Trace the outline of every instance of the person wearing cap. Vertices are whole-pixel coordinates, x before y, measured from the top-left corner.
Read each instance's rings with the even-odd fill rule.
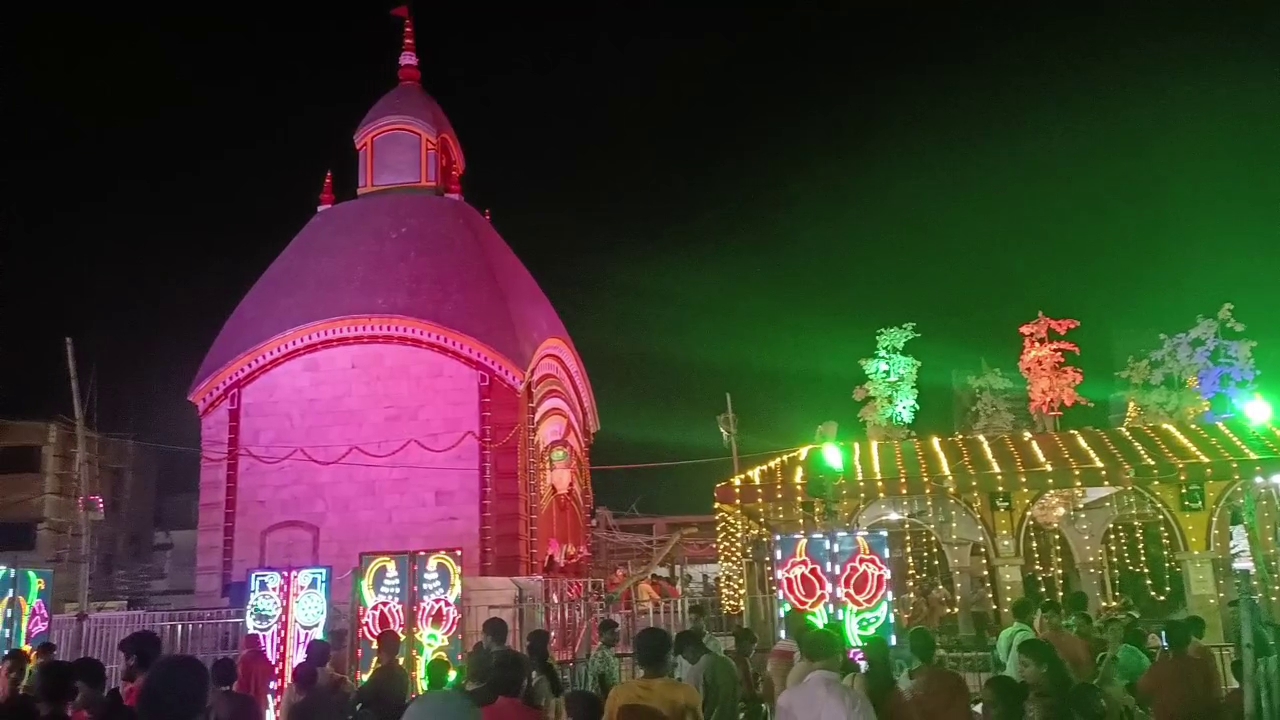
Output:
[[[599,641],[588,660],[588,689],[603,699],[608,698],[610,691],[620,683],[621,677],[620,664],[614,650],[619,640],[619,623],[611,618],[606,618],[600,622],[597,629]]]

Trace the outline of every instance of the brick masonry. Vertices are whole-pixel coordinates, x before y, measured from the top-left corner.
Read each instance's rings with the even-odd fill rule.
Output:
[[[339,604],[351,595],[351,577],[341,578],[357,564],[359,552],[434,547],[462,547],[465,557],[480,557],[480,454],[474,437],[446,452],[435,453],[413,446],[385,460],[354,452],[337,464],[327,466],[297,458],[270,465],[246,456],[240,462],[231,578],[242,581],[248,569],[260,565],[304,565],[316,560],[335,569],[333,596]],[[405,440],[413,437],[436,449],[454,444],[463,433],[479,431],[480,401],[478,371],[461,361],[430,350],[403,345],[363,344],[334,347],[299,357],[270,370],[241,389],[240,445],[257,455],[277,458],[300,446],[322,461],[335,460],[349,445],[375,452],[391,452]],[[206,460],[202,467],[196,592],[208,596],[221,595],[226,461]],[[224,403],[201,419],[205,455],[225,453],[228,411]]]

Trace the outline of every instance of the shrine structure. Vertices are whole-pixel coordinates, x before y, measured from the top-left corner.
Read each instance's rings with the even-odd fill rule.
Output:
[[[727,612],[746,612],[746,621],[767,627],[788,607],[824,614],[860,612],[850,622],[874,624],[881,600],[915,595],[926,599],[940,584],[957,603],[960,627],[966,626],[967,598],[985,593],[1008,622],[1011,602],[1027,593],[1060,598],[1068,591],[1085,590],[1095,608],[1140,593],[1161,613],[1191,612],[1207,618],[1211,640],[1229,630],[1241,562],[1254,569],[1252,594],[1265,607],[1279,609],[1276,584],[1265,579],[1280,573],[1280,512],[1275,491],[1280,482],[1280,430],[1270,425],[1233,422],[1152,425],[1042,433],[976,434],[888,441],[833,442],[788,453],[721,483],[715,489],[722,602]],[[816,499],[807,478],[815,458],[830,453],[840,477]],[[850,538],[887,532],[888,546],[858,553]],[[893,583],[879,585],[881,570],[892,571]]]
[[[338,203],[327,178],[318,211],[258,280],[226,322],[205,358],[189,394],[201,420],[202,450],[196,593],[207,598],[229,597],[252,569],[331,567],[334,604],[350,603],[370,554],[446,550],[467,578],[586,574],[592,501],[587,452],[599,422],[591,385],[567,331],[538,284],[485,217],[462,199],[466,157],[447,116],[421,85],[412,23],[402,9],[405,28],[397,85],[371,108],[353,135],[357,153],[356,198]]]

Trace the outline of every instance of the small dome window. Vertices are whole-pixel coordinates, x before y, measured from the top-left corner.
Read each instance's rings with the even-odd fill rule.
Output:
[[[405,130],[390,130],[374,137],[371,144],[372,185],[376,187],[407,184],[419,184],[423,182],[422,171],[422,135]]]

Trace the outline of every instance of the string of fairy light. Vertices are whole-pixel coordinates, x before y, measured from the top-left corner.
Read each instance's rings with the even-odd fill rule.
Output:
[[[1149,508],[1169,507],[1157,521],[1138,522],[1123,518],[1102,523],[1097,541],[1070,540],[1057,528],[1047,531],[1028,522],[1022,566],[1052,583],[1062,594],[1070,565],[1097,575],[1095,585],[1105,602],[1113,602],[1120,591],[1117,580],[1121,574],[1138,576],[1152,601],[1168,602],[1185,571],[1194,587],[1215,587],[1219,603],[1230,593],[1230,584],[1209,577],[1213,564],[1188,556],[1183,563],[1177,559],[1190,540],[1179,537],[1173,518],[1181,518],[1181,524],[1197,523],[1196,512],[1219,513],[1228,500],[1219,492],[1206,493],[1211,506],[1200,510],[1177,508],[1179,495],[1191,483],[1221,482],[1224,486],[1275,470],[1280,454],[1280,430],[1214,423],[1196,426],[1161,425],[1063,431],[1038,435],[1029,433],[918,438],[899,442],[880,440],[849,443],[850,467],[837,492],[849,519],[876,499],[921,495],[929,517],[937,517],[941,499],[969,509],[987,522],[993,543],[1012,531],[1042,490],[1065,493],[1096,487],[1114,488],[1103,505],[1114,516],[1119,499],[1140,496]],[[802,504],[801,449],[722,483],[732,489],[732,500],[716,512],[724,524],[719,540],[722,548],[744,535],[742,506],[766,503],[754,516],[768,522],[786,522]],[[907,592],[926,579],[935,581],[946,558],[937,539],[907,529],[903,536]],[[967,573],[972,583],[983,582],[1000,609],[1007,611],[1012,601],[1024,593],[1015,572],[990,570],[998,558],[992,551],[984,563],[973,561]],[[987,505],[990,493],[1014,493],[1000,509]],[[743,489],[769,484],[767,500],[757,492],[745,499]],[[736,578],[722,584],[727,594],[740,594]],[[1017,543],[1000,549],[1000,557],[1017,557]],[[1276,587],[1256,588],[1273,599],[1280,591]],[[1130,487],[1135,481],[1153,486],[1148,493]],[[741,563],[730,550],[727,566]],[[916,481],[925,483],[923,491],[911,489]],[[1062,521],[1073,522],[1075,510]],[[1080,541],[1080,557],[1072,560]]]

